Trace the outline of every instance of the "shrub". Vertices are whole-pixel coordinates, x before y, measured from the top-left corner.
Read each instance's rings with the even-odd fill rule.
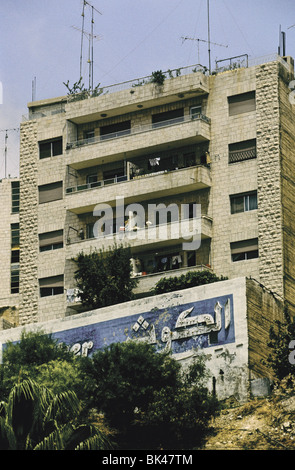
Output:
[[[197,286],[210,283],[226,280],[227,278],[222,276],[220,277],[210,271],[206,270],[204,271],[190,271],[187,273],[180,276],[171,277],[165,278],[160,279],[152,290],[153,294],[160,294]]]

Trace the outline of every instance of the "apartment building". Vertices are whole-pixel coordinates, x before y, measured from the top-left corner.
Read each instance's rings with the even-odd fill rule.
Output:
[[[19,179],[14,178],[4,179],[0,180],[0,201],[1,213],[0,236],[0,263],[1,267],[0,288],[0,329],[9,328],[18,324],[19,290],[19,256],[20,258],[19,240]]]
[[[207,269],[232,279],[242,276],[252,277],[287,303],[292,309],[295,305],[294,280],[295,275],[294,228],[294,141],[295,135],[294,108],[289,100],[289,84],[294,75],[292,58],[284,58],[276,55],[249,66],[210,74],[198,67],[184,68],[178,73],[170,73],[162,85],[144,79],[106,88],[97,97],[69,96],[30,103],[28,118],[21,124],[20,161],[21,199],[20,222],[20,325],[59,319],[79,312],[74,279],[75,264],[73,259],[79,252],[112,247],[116,239],[131,246],[133,270],[139,281],[136,293],[144,296],[161,276],[180,275],[190,270]],[[193,249],[186,244],[196,205],[200,208],[200,246]],[[167,207],[179,208],[186,207],[187,233],[176,231],[177,219]],[[136,231],[128,231],[134,207],[143,209],[136,219]],[[160,236],[161,211],[169,216],[165,234]],[[109,211],[102,229],[96,230],[104,207]],[[159,209],[152,221],[148,209],[152,206]]]

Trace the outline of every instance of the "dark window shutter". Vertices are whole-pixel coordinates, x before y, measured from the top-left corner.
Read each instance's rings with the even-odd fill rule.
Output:
[[[255,91],[245,93],[228,97],[229,111],[229,116],[233,116],[235,115],[253,111],[255,111],[256,108]]]
[[[62,182],[55,182],[57,183],[53,183],[45,185],[39,186],[39,202],[40,204],[53,201],[62,199],[63,197],[63,186]]]

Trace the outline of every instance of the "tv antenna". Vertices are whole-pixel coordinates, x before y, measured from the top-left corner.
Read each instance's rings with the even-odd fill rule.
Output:
[[[81,32],[81,41],[80,64],[80,79],[83,75],[82,69],[83,61],[83,44],[84,36],[88,37],[89,45],[88,54],[89,74],[89,89],[93,89],[93,66],[94,62],[93,43],[93,39],[100,39],[100,37],[94,34],[94,12],[98,12],[101,16],[103,14],[87,1],[83,0],[82,17],[82,28],[72,27],[76,29]],[[85,29],[85,11],[87,6],[89,6],[91,10],[91,31],[86,33]]]
[[[221,44],[211,42],[210,37],[210,0],[207,0],[207,24],[208,36],[207,40],[205,40],[197,38],[192,38],[186,37],[182,38],[184,43],[185,40],[191,40],[198,41],[198,62],[199,60],[199,42],[206,42],[208,45],[208,58],[209,74],[211,74],[211,44],[212,44],[223,47],[228,47]]]
[[[198,43],[198,63],[200,63],[200,49],[199,51],[200,42],[204,42],[209,44],[209,43],[208,41],[203,39],[197,38],[186,37],[182,37],[183,43],[186,40],[197,41]],[[212,44],[218,46],[227,48],[229,46],[213,42],[210,42],[210,44]],[[209,66],[209,69],[211,72],[210,68]]]

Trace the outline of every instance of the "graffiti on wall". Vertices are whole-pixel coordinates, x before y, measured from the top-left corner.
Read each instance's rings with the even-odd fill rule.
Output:
[[[77,355],[91,356],[97,350],[102,349],[114,343],[132,340],[141,341],[153,344],[158,352],[170,352],[174,354],[182,353],[191,350],[235,342],[233,294],[225,296],[221,296],[160,309],[156,307],[147,312],[90,324],[53,333],[52,336],[60,342],[65,343]]]

